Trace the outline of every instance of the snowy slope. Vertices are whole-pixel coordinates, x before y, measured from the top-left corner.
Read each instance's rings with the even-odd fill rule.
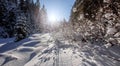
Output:
[[[49,33],[45,34],[36,34],[32,35],[28,38],[16,43],[12,42],[14,41],[14,38],[6,39],[0,39],[0,66],[119,66],[120,64],[120,47],[116,46],[115,46],[108,48],[103,47],[105,46],[100,47],[101,44],[93,44],[95,45],[88,43],[83,43],[79,44],[84,46],[80,47],[78,43],[68,43],[67,40],[63,42],[64,41],[61,41],[54,39],[53,38]]]

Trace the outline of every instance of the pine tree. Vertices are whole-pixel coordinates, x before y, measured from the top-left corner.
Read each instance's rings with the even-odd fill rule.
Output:
[[[47,14],[46,9],[44,4],[40,11],[40,26],[41,30],[46,32],[47,28],[46,30],[47,26]]]
[[[76,32],[80,33],[80,35],[81,35],[87,40],[92,41],[90,42],[95,41],[97,41],[101,39],[105,41],[106,42],[110,42],[112,44],[120,44],[120,43],[119,39],[118,39],[120,35],[119,31],[120,23],[120,16],[119,18],[120,14],[120,0],[76,0],[76,1],[73,7],[71,14],[71,19],[70,17],[71,24],[72,24],[75,31]],[[118,37],[114,38],[116,34],[118,35],[116,36]],[[114,39],[115,40],[110,40],[110,38]],[[113,43],[114,42],[116,43]]]
[[[23,12],[23,14],[21,13],[17,18],[17,20],[14,28],[15,30],[15,35],[16,33],[15,37],[16,35],[16,40],[14,41],[19,41],[27,37],[28,34],[27,29],[27,23],[26,25],[27,20],[26,16],[25,16]]]
[[[2,0],[4,1],[1,0],[0,5],[1,3],[1,8],[0,6],[1,10],[1,15],[0,16],[1,20],[0,18],[1,23],[0,24],[1,24],[0,27],[4,27],[3,28],[6,33],[6,34],[10,35],[7,37],[12,37],[15,35],[13,33],[15,32],[13,30],[15,29],[13,28],[15,24],[16,12],[15,14],[16,8],[14,5],[15,5],[13,2],[9,1],[5,0],[7,1]]]
[[[28,34],[29,35],[33,33],[40,32],[42,32],[42,30],[44,30],[39,27],[43,27],[42,21],[43,22],[45,23],[46,21],[44,20],[48,20],[46,18],[48,17],[46,17],[47,15],[46,10],[43,6],[42,10],[40,7],[40,1],[38,0],[34,3],[34,1],[32,0],[0,0],[0,10],[1,8],[0,13],[0,30],[1,28],[0,33],[0,37],[7,36],[8,37],[14,37],[14,33],[20,33],[18,30],[17,32],[16,25],[19,26],[24,29],[25,27],[25,30],[21,30],[21,32],[23,31],[25,35],[24,36],[25,38]],[[26,26],[21,26],[21,24],[24,25]],[[5,35],[2,34],[6,34],[6,36]],[[20,20],[22,21],[17,21]],[[18,37],[17,35],[16,37]],[[19,18],[20,17],[22,18]],[[39,25],[40,24],[42,25]]]

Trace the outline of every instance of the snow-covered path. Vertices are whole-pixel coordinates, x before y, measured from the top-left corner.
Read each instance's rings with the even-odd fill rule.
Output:
[[[103,46],[104,47],[100,47],[99,44],[88,44],[82,43],[85,45],[81,47],[76,43],[70,44],[66,41],[64,41],[64,42],[53,38],[49,33],[45,34],[36,34],[32,35],[28,38],[16,43],[12,42],[14,40],[12,39],[0,39],[0,66],[119,66],[120,64],[120,47],[116,46],[110,47],[112,48],[107,48],[107,49]]]

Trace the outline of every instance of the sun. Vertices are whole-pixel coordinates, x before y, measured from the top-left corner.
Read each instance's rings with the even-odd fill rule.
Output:
[[[48,17],[49,23],[54,24],[57,22],[57,15],[55,14],[50,14]]]
[[[49,16],[49,21],[52,22],[56,22],[57,18],[57,16],[53,14]]]

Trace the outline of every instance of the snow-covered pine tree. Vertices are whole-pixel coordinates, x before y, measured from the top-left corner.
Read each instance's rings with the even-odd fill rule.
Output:
[[[16,4],[10,1],[6,0],[1,0],[0,3],[0,10],[1,8],[0,14],[1,12],[0,19],[0,28],[1,26],[4,30],[4,31],[3,35],[4,33],[7,34],[7,37],[5,38],[9,37],[13,37],[14,36],[13,32],[14,34],[14,27],[15,23],[16,13],[15,12],[17,7],[15,6]]]
[[[34,3],[34,1],[32,0],[0,0],[0,10],[1,8],[0,13],[0,30],[1,28],[0,35],[2,37],[14,37],[14,34],[16,31],[14,28],[18,22],[17,20],[22,20],[17,17],[20,17],[20,13],[21,14],[25,15],[22,17],[26,18],[25,21],[27,22],[23,23],[27,26],[26,28],[27,34],[30,34],[38,32],[42,32],[43,29],[42,29],[38,27],[43,27],[42,22],[46,23],[44,22],[46,21],[41,21],[44,19],[39,18],[43,15],[46,15],[46,14],[45,10],[41,9],[40,6],[40,1],[38,0]],[[46,18],[47,17],[43,18],[46,19]],[[42,13],[40,13],[41,11]],[[43,14],[41,15],[39,14]],[[39,25],[40,24],[42,25]]]
[[[39,24],[40,22],[39,26],[39,30],[40,28],[42,32],[47,32],[48,28],[47,29],[48,25],[47,20],[48,20],[47,15],[47,11],[44,4],[40,10],[39,17]]]
[[[108,43],[115,44],[119,44],[120,46],[120,29],[119,31],[120,25],[120,0],[76,0],[76,1],[73,7],[71,12],[71,16],[70,20],[75,32],[75,33],[79,33],[82,36],[87,40],[91,42],[95,42],[101,40],[102,40]]]
[[[18,17],[17,15],[16,23],[14,27],[16,40],[15,39],[16,42],[21,40],[27,37],[28,35],[27,26],[26,21],[27,23],[27,19],[25,15],[23,14],[25,13],[20,13]]]

